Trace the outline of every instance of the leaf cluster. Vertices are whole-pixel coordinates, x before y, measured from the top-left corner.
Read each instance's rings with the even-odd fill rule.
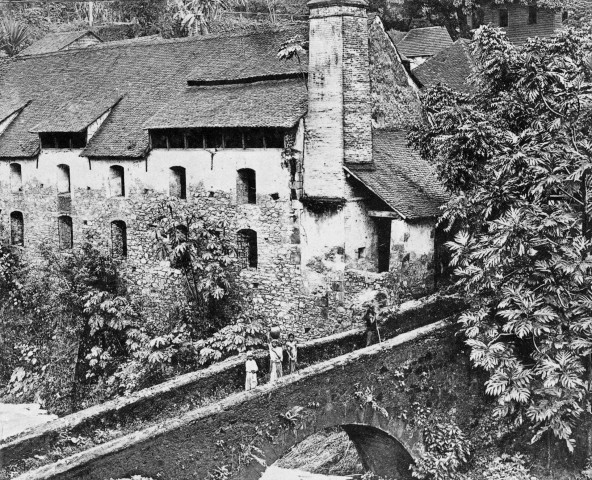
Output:
[[[453,195],[443,213],[443,222],[449,231],[458,232],[449,244],[458,288],[473,307],[459,318],[475,364],[490,373],[486,391],[498,399],[497,415],[510,416],[519,424],[526,421],[535,428],[534,442],[548,430],[574,448],[573,429],[576,421],[589,406],[590,375],[592,346],[592,238],[590,226],[592,147],[590,140],[592,125],[592,69],[587,59],[592,50],[591,31],[570,29],[548,39],[534,39],[519,47],[508,42],[501,30],[483,26],[476,33],[473,47],[476,69],[470,91],[460,94],[439,86],[422,97],[429,122],[415,128],[410,139],[423,156],[436,164],[441,180]]]

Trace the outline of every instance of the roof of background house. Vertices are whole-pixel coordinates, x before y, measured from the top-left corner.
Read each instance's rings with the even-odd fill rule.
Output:
[[[467,90],[471,86],[467,83],[469,76],[473,73],[474,65],[474,61],[470,51],[470,41],[465,39],[459,39],[447,48],[430,58],[413,70],[413,74],[423,87],[427,87],[439,84],[445,85],[454,90],[461,91]]]
[[[407,57],[418,57],[432,56],[453,43],[452,39],[446,28],[441,26],[416,28],[406,32],[402,32],[391,29],[388,33],[399,52]]]
[[[346,168],[350,173],[376,195],[407,220],[436,217],[440,215],[439,207],[445,203],[449,197],[437,180],[435,169],[427,162],[420,157],[418,153],[407,145],[406,131],[398,130],[375,130],[373,136],[373,150],[374,168],[368,168],[368,166],[348,164]]]
[[[62,51],[44,55],[21,57],[0,63],[0,112],[17,98],[32,101],[8,127],[0,137],[0,157],[33,157],[40,149],[38,135],[30,131],[44,123],[50,125],[55,112],[76,105],[82,98],[89,109],[88,118],[92,117],[116,96],[123,97],[82,152],[84,156],[134,158],[142,157],[149,148],[148,132],[144,129],[144,123],[162,109],[181,99],[177,97],[187,91],[187,79],[193,76],[223,83],[241,81],[244,77],[271,78],[274,85],[278,83],[274,78],[290,75],[299,80],[308,59],[302,59],[304,68],[295,60],[279,61],[275,55],[282,42],[298,34],[305,34],[308,26],[304,25],[281,31],[269,30],[262,32],[191,37],[181,39],[96,45],[88,49]],[[241,94],[230,97],[224,105],[227,111],[244,109],[244,104],[254,104],[255,99],[260,99],[260,89],[243,85]],[[248,124],[269,122],[270,113],[264,108],[276,109],[268,102],[254,110]],[[295,86],[291,96],[300,102],[299,90]],[[268,87],[275,92],[286,90]]]
[[[306,113],[308,95],[303,79],[292,79],[200,87],[189,87],[181,93],[146,122],[143,127],[150,129],[169,128],[228,127],[268,127],[291,128]]]
[[[25,49],[19,54],[24,56],[29,55],[36,55],[59,51],[65,48],[77,40],[87,35],[91,35],[102,41],[96,34],[89,30],[83,31],[59,32],[48,34]]]

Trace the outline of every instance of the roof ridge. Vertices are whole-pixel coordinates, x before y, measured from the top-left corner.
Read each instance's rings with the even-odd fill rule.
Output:
[[[244,32],[223,32],[212,34],[187,37],[163,39],[165,38],[159,38],[144,42],[138,42],[122,43],[119,41],[98,43],[98,44],[79,49],[73,49],[12,57],[17,60],[28,60],[33,58],[44,57],[59,55],[73,55],[77,53],[108,49],[135,48],[142,48],[179,43],[205,42],[222,38],[236,38],[270,34],[271,33],[280,33],[294,30],[309,24],[304,21],[300,22],[296,21],[289,24],[289,28],[267,27],[260,30]],[[111,46],[110,43],[117,43]]]

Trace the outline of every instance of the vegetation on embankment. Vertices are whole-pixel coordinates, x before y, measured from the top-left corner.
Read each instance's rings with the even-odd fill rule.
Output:
[[[159,423],[187,411],[210,404],[244,388],[244,355],[230,358],[207,369],[187,374],[148,389],[136,392],[132,396],[114,400],[68,416],[18,436],[10,442],[0,444],[0,450],[6,471],[20,472],[63,458],[77,452]],[[465,305],[457,298],[433,296],[429,298],[407,302],[391,312],[380,326],[384,341],[402,333],[460,312]],[[300,369],[360,348],[365,345],[364,329],[358,329],[307,342],[299,346]],[[268,377],[268,360],[266,351],[256,354],[260,370],[260,383],[266,382]]]

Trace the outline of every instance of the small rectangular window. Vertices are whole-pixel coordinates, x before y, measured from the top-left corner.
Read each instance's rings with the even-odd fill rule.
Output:
[[[80,132],[76,132],[71,134],[71,147],[69,148],[79,149],[84,148],[86,147],[87,139],[87,133],[85,129],[84,131]]]
[[[270,129],[265,129],[265,148],[284,148],[284,131],[277,129]]]
[[[532,5],[528,7],[528,25],[532,25],[537,23],[537,7],[533,5]]]
[[[79,132],[44,132],[39,134],[41,144],[42,148],[73,149],[80,149],[86,147],[87,135],[86,130]]]
[[[168,148],[168,142],[167,135],[165,130],[151,130],[151,141],[153,149],[164,149]]]
[[[224,132],[224,148],[243,148],[243,138],[242,131],[238,129],[234,128],[235,129],[226,129]]]
[[[169,143],[168,148],[173,149],[180,149],[185,148],[184,134],[183,130],[177,129],[170,129],[168,133],[168,139]]]
[[[216,148],[218,149],[223,148],[223,137],[222,130],[213,128],[211,129],[205,129],[204,132],[205,144],[205,148],[209,148],[211,149]]]
[[[186,132],[186,144],[187,148],[203,148],[204,144],[203,135],[201,131],[197,129],[188,129]]]
[[[508,10],[506,9],[500,9],[499,12],[499,26],[503,28],[508,27],[509,21],[509,17]]]
[[[263,148],[264,146],[263,135],[263,131],[260,129],[246,129],[244,132],[244,142],[245,148]]]

